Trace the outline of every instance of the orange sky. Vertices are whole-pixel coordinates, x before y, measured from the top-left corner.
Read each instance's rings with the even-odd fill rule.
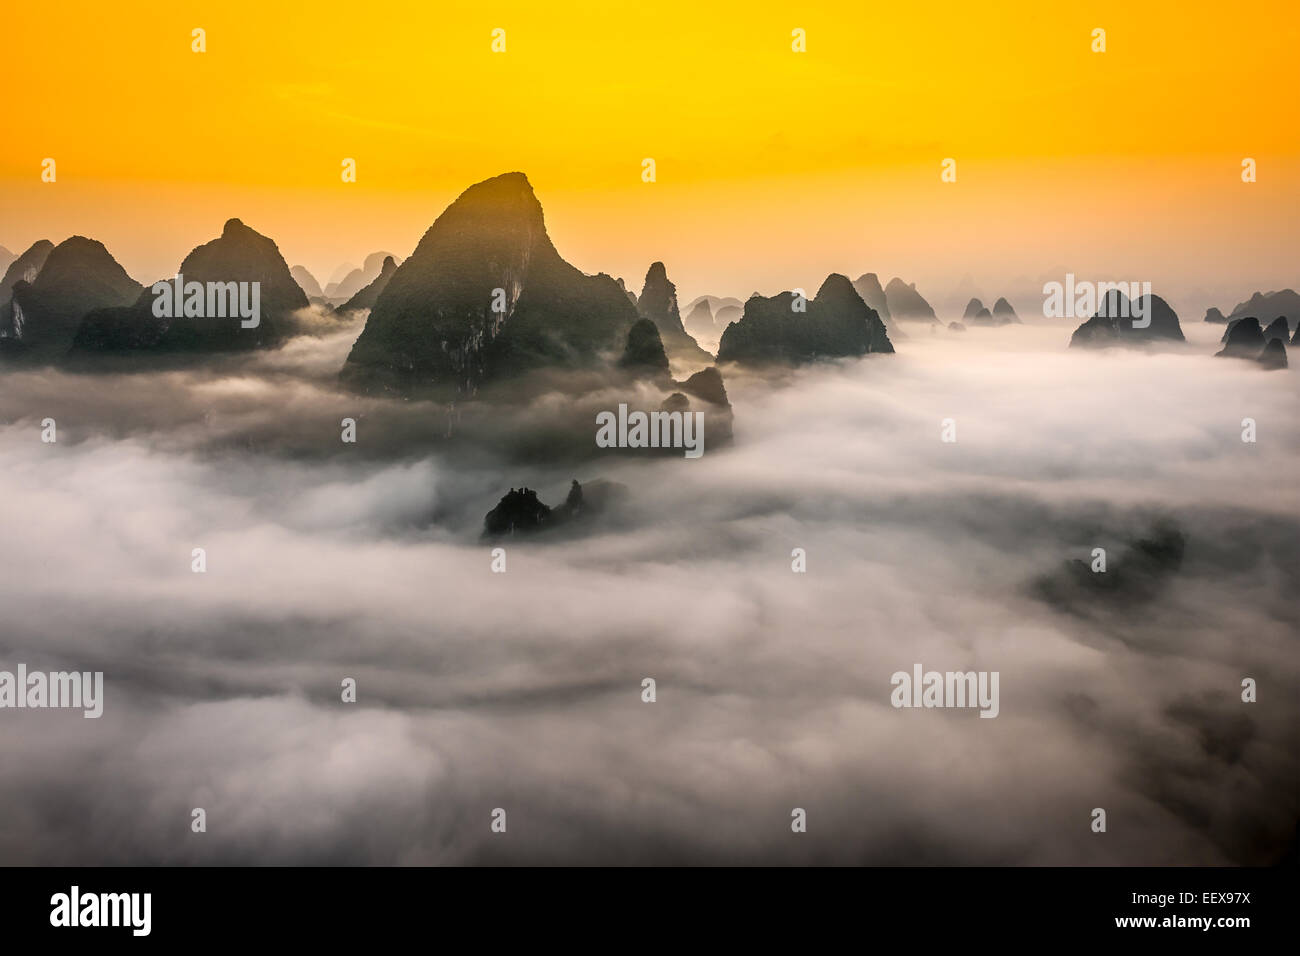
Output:
[[[828,271],[995,281],[1070,267],[1171,283],[1256,280],[1270,287],[1299,283],[1300,75],[1294,67],[1300,20],[1294,0],[1228,8],[1219,3],[952,3],[581,3],[271,3],[129,3],[113,7],[76,1],[57,5],[22,4],[6,10],[6,63],[11,92],[6,147],[0,154],[0,243],[17,253],[35,240],[79,233],[99,239],[142,281],[173,273],[182,256],[235,216],[275,239],[291,264],[305,263],[323,283],[338,264],[383,248],[405,256],[438,213],[468,184],[503,171],[524,170],[539,193],[556,247],[580,268],[626,276],[637,288],[650,260],[663,259],[682,293],[736,294],[818,284]],[[1242,184],[1239,164],[1248,155],[1259,162],[1258,183]],[[944,157],[957,159],[957,183],[939,181]],[[357,159],[358,182],[341,182],[342,158]],[[39,181],[44,157],[57,160],[57,183]],[[658,182],[641,182],[642,158],[656,159]],[[191,52],[193,27],[207,30],[207,53]],[[1107,52],[1090,51],[1094,27],[1107,29]],[[791,30],[806,30],[807,53],[791,52]],[[490,51],[494,27],[506,29],[506,53]]]

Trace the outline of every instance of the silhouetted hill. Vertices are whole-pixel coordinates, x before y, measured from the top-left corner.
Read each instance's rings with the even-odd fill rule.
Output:
[[[658,329],[649,318],[640,318],[629,330],[625,349],[619,363],[620,367],[640,373],[655,375],[669,375],[669,361]]]
[[[659,330],[665,350],[674,358],[689,362],[712,362],[712,356],[700,347],[693,337],[685,330],[678,308],[675,285],[668,279],[665,266],[662,262],[655,262],[649,267],[641,294],[637,298],[637,310],[641,316],[652,321]]]
[[[309,299],[316,299],[323,298],[323,292],[318,282],[304,266],[296,265],[291,268],[290,272],[295,281]]]
[[[932,307],[917,291],[914,283],[909,284],[896,277],[889,282],[884,291],[890,316],[895,319],[936,322],[937,318]]]
[[[1005,297],[1001,297],[996,301],[992,311],[993,317],[997,324],[1020,324],[1021,321],[1014,309]]]
[[[98,308],[123,305],[136,299],[142,291],[140,284],[132,280],[100,242],[75,235],[51,250],[32,283],[23,278],[14,283],[10,301],[0,311],[0,337],[4,339],[6,356],[27,361],[46,362],[60,357],[69,347],[84,316]]]
[[[747,363],[799,363],[824,358],[862,355],[871,352],[892,353],[893,349],[884,326],[876,312],[867,306],[846,277],[833,273],[825,281],[815,297],[803,302],[804,311],[797,311],[798,301],[793,293],[788,292],[769,298],[756,295],[746,302],[743,317],[724,331],[719,350],[719,360]]]
[[[197,247],[185,257],[178,271],[187,288],[194,282],[206,288],[208,283],[258,283],[259,316],[257,326],[245,327],[239,314],[208,315],[205,295],[204,315],[183,315],[183,303],[173,303],[172,315],[154,315],[155,293],[146,288],[133,305],[122,309],[102,309],[87,315],[73,340],[71,354],[79,360],[101,355],[118,355],[142,352],[196,353],[241,351],[279,346],[294,330],[293,312],[308,306],[307,296],[293,278],[274,241],[233,218],[226,222],[220,237]]]
[[[542,210],[525,175],[515,171],[472,185],[434,221],[409,259],[401,263],[376,302],[344,368],[342,381],[367,391],[473,393],[482,383],[530,369],[552,366],[577,367],[596,363],[603,354],[621,352],[638,310],[609,275],[587,276],[562,259],[547,236]],[[494,302],[504,299],[505,312],[493,311]]]
[[[20,279],[32,284],[55,245],[50,241],[42,239],[35,243],[9,263],[0,282],[0,305],[8,303],[12,294],[13,287]]]
[[[1070,339],[1070,347],[1096,347],[1140,345],[1162,342],[1180,342],[1185,341],[1176,313],[1160,296],[1150,295],[1150,305],[1145,305],[1146,295],[1134,301],[1148,313],[1149,324],[1143,328],[1134,328],[1133,305],[1121,291],[1109,290],[1097,313],[1077,328]]]

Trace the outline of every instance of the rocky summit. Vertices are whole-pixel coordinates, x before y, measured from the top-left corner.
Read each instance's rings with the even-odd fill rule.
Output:
[[[885,328],[876,312],[867,306],[845,275],[832,274],[825,281],[814,298],[806,300],[789,291],[770,298],[755,295],[746,302],[742,318],[728,327],[723,334],[719,349],[719,360],[746,363],[781,363],[796,364],[819,359],[894,352]]]
[[[620,352],[638,315],[635,307],[610,275],[587,276],[561,258],[546,233],[542,209],[526,176],[514,171],[468,187],[434,222],[409,258],[400,264],[376,301],[342,371],[343,382],[362,391],[439,395],[473,394],[482,385],[519,372],[547,366],[577,367],[596,363],[603,354]]]
[[[226,221],[221,236],[190,251],[176,272],[188,290],[194,284],[207,290],[201,315],[182,312],[179,295],[170,314],[158,314],[155,291],[147,288],[131,306],[98,309],[86,315],[73,341],[69,356],[78,362],[100,356],[148,353],[201,354],[273,348],[283,343],[294,331],[294,312],[308,306],[307,296],[293,277],[275,242],[236,219]],[[212,289],[226,288],[232,284],[258,287],[259,312],[255,323],[248,323],[232,309],[209,315]]]
[[[1097,312],[1075,330],[1070,341],[1070,347],[1100,348],[1110,346],[1137,346],[1163,342],[1185,342],[1177,314],[1161,297],[1154,295],[1142,296],[1131,302],[1121,291],[1109,290]],[[1144,318],[1139,320],[1134,317],[1139,310]]]
[[[132,280],[101,243],[84,237],[74,236],[52,248],[39,267],[28,263],[24,270],[29,275],[35,268],[34,279],[19,278],[13,285],[9,302],[0,307],[0,336],[6,357],[38,362],[54,361],[62,357],[72,342],[84,317],[97,308],[122,306],[137,299],[142,291],[141,285]],[[15,262],[10,268],[20,267],[20,262]]]
[[[686,330],[679,312],[675,286],[668,278],[663,262],[654,262],[648,270],[642,292],[637,299],[637,310],[640,315],[653,322],[658,329],[665,349],[671,357],[690,362],[712,362],[712,356],[701,348],[695,340]]]

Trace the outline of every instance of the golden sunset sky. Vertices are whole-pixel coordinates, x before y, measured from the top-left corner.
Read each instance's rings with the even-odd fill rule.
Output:
[[[1173,283],[1228,280],[1278,287],[1300,283],[1300,72],[1295,65],[1300,19],[1294,0],[1229,5],[1205,2],[1002,3],[912,2],[533,3],[141,2],[73,2],[11,5],[5,15],[6,72],[11,90],[5,149],[0,154],[0,243],[17,253],[39,238],[96,237],[141,281],[173,274],[183,256],[233,216],[275,239],[290,264],[305,264],[323,284],[337,265],[382,248],[406,256],[435,217],[469,184],[511,169],[529,174],[560,253],[584,271],[624,275],[637,290],[650,260],[663,259],[684,298],[703,292],[737,295],[817,284],[829,271],[987,280],[1073,268]],[[1241,182],[1242,157],[1258,161],[1258,183]],[[43,158],[57,160],[57,183],[40,182]],[[941,161],[957,161],[957,183],[940,182]],[[190,50],[194,27],[206,29],[207,53]],[[357,161],[357,183],[340,180],[345,156]],[[1107,52],[1092,53],[1092,29],[1106,29]],[[506,30],[506,53],[491,52],[491,30]],[[807,53],[790,50],[794,28],[806,30]],[[645,157],[657,162],[657,183],[640,179]]]

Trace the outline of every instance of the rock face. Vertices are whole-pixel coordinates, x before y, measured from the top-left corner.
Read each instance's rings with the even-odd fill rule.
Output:
[[[1266,341],[1257,319],[1251,317],[1238,320],[1230,325],[1222,341],[1225,346],[1220,352],[1216,353],[1218,357],[1228,357],[1254,359],[1258,358],[1265,346]]]
[[[11,357],[40,362],[57,360],[68,350],[84,317],[97,308],[122,306],[137,299],[143,290],[140,284],[131,279],[100,242],[75,235],[52,249],[32,282],[20,278],[13,285],[10,301],[0,311],[0,335],[5,341],[5,352]]]
[[[1097,347],[1139,345],[1161,342],[1185,341],[1176,312],[1160,297],[1155,295],[1139,297],[1135,304],[1144,310],[1150,323],[1144,328],[1134,328],[1133,305],[1119,290],[1109,290],[1106,295],[1098,312],[1075,330],[1070,341],[1070,347]]]
[[[854,280],[853,286],[865,303],[871,308],[876,311],[880,319],[888,326],[892,319],[885,290],[881,286],[877,275],[873,273],[867,273]]]
[[[1292,337],[1290,343],[1293,346],[1300,344],[1300,327],[1296,327],[1298,328],[1293,332]]]
[[[380,295],[387,286],[398,267],[394,256],[387,256],[384,260],[378,275],[369,285],[359,291],[343,305],[339,308],[340,312],[358,311],[372,308]]]
[[[971,298],[964,311],[962,318],[964,320],[969,320],[974,318],[981,312],[988,314],[981,301],[977,298]]]
[[[642,374],[659,375],[667,375],[669,371],[669,361],[658,329],[650,319],[642,318],[632,325],[628,333],[626,346],[619,363],[620,367]]]
[[[712,356],[701,348],[692,336],[687,333],[679,313],[675,286],[668,278],[663,262],[654,262],[648,270],[642,292],[637,299],[637,312],[643,317],[653,322],[658,329],[666,351],[674,357],[687,361],[712,361]]]
[[[519,534],[525,535],[569,525],[575,530],[599,516],[626,494],[626,487],[613,482],[596,480],[584,487],[575,479],[571,484],[566,500],[554,509],[542,503],[535,491],[529,488],[511,489],[485,517],[483,537],[490,538]]]
[[[955,332],[963,332],[967,331],[967,327],[960,322],[954,321],[948,324],[948,330]]]
[[[1286,316],[1279,316],[1262,332],[1266,343],[1276,339],[1286,343],[1290,335],[1290,331],[1288,327]]]
[[[1204,321],[1214,323],[1224,323],[1228,320],[1217,307],[1211,307],[1206,313]]]
[[[619,288],[625,292],[631,303],[635,306],[637,303],[637,298],[634,292],[628,289],[624,279],[620,277],[616,280]]]
[[[221,236],[192,250],[177,270],[186,283],[259,283],[259,320],[257,326],[245,328],[239,315],[215,316],[155,316],[153,310],[155,295],[146,289],[129,308],[100,309],[85,316],[70,349],[74,357],[84,358],[96,355],[119,355],[139,352],[202,353],[237,351],[277,347],[293,332],[293,312],[308,306],[307,296],[293,278],[274,241],[233,218],[226,222]]]
[[[309,299],[323,298],[323,293],[317,281],[304,266],[296,265],[291,268],[290,274]]]
[[[716,367],[712,366],[692,374],[685,382],[676,383],[682,391],[706,402],[720,407],[730,409],[730,404],[721,373]]]
[[[825,281],[814,298],[803,302],[803,311],[797,311],[799,303],[795,295],[788,292],[769,298],[756,295],[747,302],[741,320],[729,326],[723,334],[719,350],[719,361],[795,364],[825,358],[862,355],[873,352],[892,353],[893,349],[883,323],[874,310],[867,306],[846,277],[833,273]]]
[[[1288,365],[1286,347],[1283,340],[1275,338],[1269,340],[1257,360],[1262,367],[1267,370],[1275,370],[1286,369]]]
[[[54,244],[48,240],[39,240],[8,264],[0,283],[0,307],[9,302],[14,286],[20,279],[32,284],[53,248]]]
[[[884,291],[889,312],[892,318],[919,321],[938,322],[932,306],[916,291],[915,283],[909,284],[896,277],[889,282]]]
[[[1000,324],[1022,324],[1014,309],[1005,297],[1000,297],[996,302],[993,309],[993,318]]]
[[[1261,367],[1270,370],[1284,369],[1288,367],[1284,329],[1279,333],[1276,328],[1282,319],[1277,320],[1269,326],[1270,335],[1260,329],[1258,320],[1252,317],[1232,321],[1224,337],[1225,347],[1215,356],[1242,359],[1258,362]]]
[[[485,517],[484,533],[489,536],[497,536],[519,532],[525,533],[538,530],[549,522],[553,510],[538,499],[536,491],[525,487],[516,490],[512,488]]]
[[[529,369],[559,365],[572,367],[594,363],[602,353],[621,351],[638,310],[609,275],[586,276],[562,259],[547,236],[541,207],[526,177],[516,171],[471,186],[435,220],[409,259],[400,264],[376,302],[344,368],[342,381],[365,391],[473,393],[482,384]],[[504,312],[492,310],[496,301],[504,301]]]

